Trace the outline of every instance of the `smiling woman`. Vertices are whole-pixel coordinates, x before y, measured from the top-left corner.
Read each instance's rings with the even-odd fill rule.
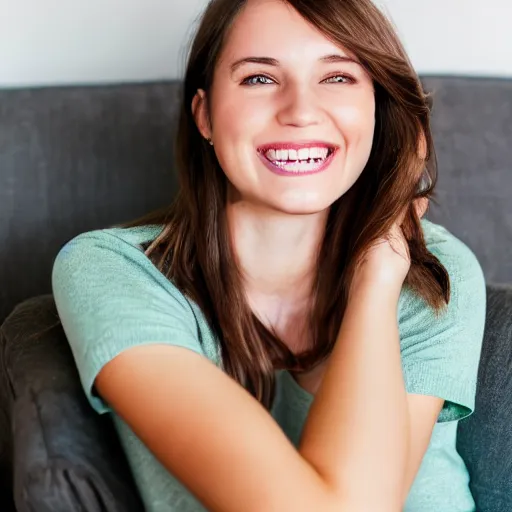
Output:
[[[371,151],[375,122],[375,92],[372,78],[351,51],[328,39],[313,25],[306,24],[289,3],[260,1],[243,10],[229,31],[229,35],[215,67],[212,86],[201,90],[195,99],[194,106],[200,131],[214,142],[216,156],[229,181],[240,194],[248,193],[255,199],[263,196],[275,206],[290,212],[315,212],[326,208],[351,187],[363,169]],[[321,147],[336,149],[328,165],[321,168],[324,172],[305,180],[285,181],[281,166],[276,173],[256,172],[262,161],[270,171],[276,171],[276,166],[258,158],[261,147],[285,149],[299,145],[304,151]],[[256,37],[247,38],[247,33],[260,34]],[[313,164],[302,164],[307,171]],[[298,163],[291,166],[297,170]]]
[[[465,465],[455,449],[457,422],[472,412],[485,313],[485,286],[480,266],[469,249],[443,228],[421,219],[436,182],[435,159],[430,126],[430,101],[387,18],[368,0],[211,0],[192,44],[185,75],[176,150],[181,189],[172,206],[122,227],[86,233],[72,240],[56,259],[53,275],[54,297],[89,400],[98,413],[110,412],[113,416],[148,511],[285,511],[474,512]]]

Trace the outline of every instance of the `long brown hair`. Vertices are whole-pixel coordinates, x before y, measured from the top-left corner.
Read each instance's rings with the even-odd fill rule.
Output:
[[[195,123],[191,109],[192,100],[198,88],[210,92],[215,67],[230,27],[248,0],[211,0],[203,16],[191,48],[184,79],[176,149],[180,188],[174,203],[168,208],[133,222],[129,225],[163,224],[164,230],[146,249],[146,253],[183,293],[199,305],[220,343],[224,370],[249,391],[267,408],[271,408],[274,392],[274,373],[275,369],[307,370],[324,360],[331,353],[345,310],[348,290],[356,263],[372,243],[386,235],[405,207],[408,211],[402,227],[410,248],[411,267],[405,283],[425,300],[425,306],[438,311],[449,301],[449,276],[439,260],[427,250],[414,202],[419,197],[431,198],[436,180],[436,164],[430,125],[431,102],[411,64],[391,24],[370,0],[284,0],[327,37],[356,56],[375,82],[376,125],[370,158],[357,182],[331,206],[322,245],[319,252],[313,294],[314,303],[309,319],[312,333],[311,348],[296,355],[252,313],[245,297],[240,272],[236,265],[225,216],[227,180],[211,148],[201,135]]]

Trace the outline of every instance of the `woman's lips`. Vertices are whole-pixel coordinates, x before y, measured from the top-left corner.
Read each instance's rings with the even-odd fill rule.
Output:
[[[274,173],[281,176],[296,177],[309,175],[318,173],[326,170],[331,163],[334,157],[337,152],[337,148],[334,148],[322,162],[305,163],[301,164],[297,162],[293,162],[283,165],[278,165],[267,158],[263,152],[257,151],[259,157],[267,168]]]

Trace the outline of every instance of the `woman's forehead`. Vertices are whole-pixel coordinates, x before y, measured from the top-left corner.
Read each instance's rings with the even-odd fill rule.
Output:
[[[309,62],[313,60],[318,60],[329,55],[337,55],[355,58],[350,52],[331,41],[315,27],[308,22],[288,3],[282,0],[249,0],[241,12],[234,21],[233,25],[227,35],[220,59],[226,63],[249,57],[268,57],[283,63],[287,61],[294,62]]]

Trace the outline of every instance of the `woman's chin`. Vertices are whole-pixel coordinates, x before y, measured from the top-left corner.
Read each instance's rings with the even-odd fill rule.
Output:
[[[277,201],[274,205],[275,209],[291,215],[308,215],[320,213],[326,210],[332,205],[333,201],[322,198],[318,198],[314,200],[312,198],[308,198],[308,200],[296,201],[298,200]]]
[[[298,214],[302,213],[307,214],[321,212],[329,208],[339,197],[344,192],[336,183],[335,186],[328,187],[326,186],[304,189],[305,188],[285,191],[275,198],[276,202],[284,210]]]
[[[342,191],[340,190],[334,191],[332,187],[331,190],[300,189],[281,191],[268,187],[268,193],[264,194],[259,191],[255,194],[246,190],[240,192],[233,188],[230,193],[228,201],[232,204],[239,203],[245,205],[245,209],[252,204],[257,210],[292,215],[308,215],[317,214],[329,209],[338,198]]]

